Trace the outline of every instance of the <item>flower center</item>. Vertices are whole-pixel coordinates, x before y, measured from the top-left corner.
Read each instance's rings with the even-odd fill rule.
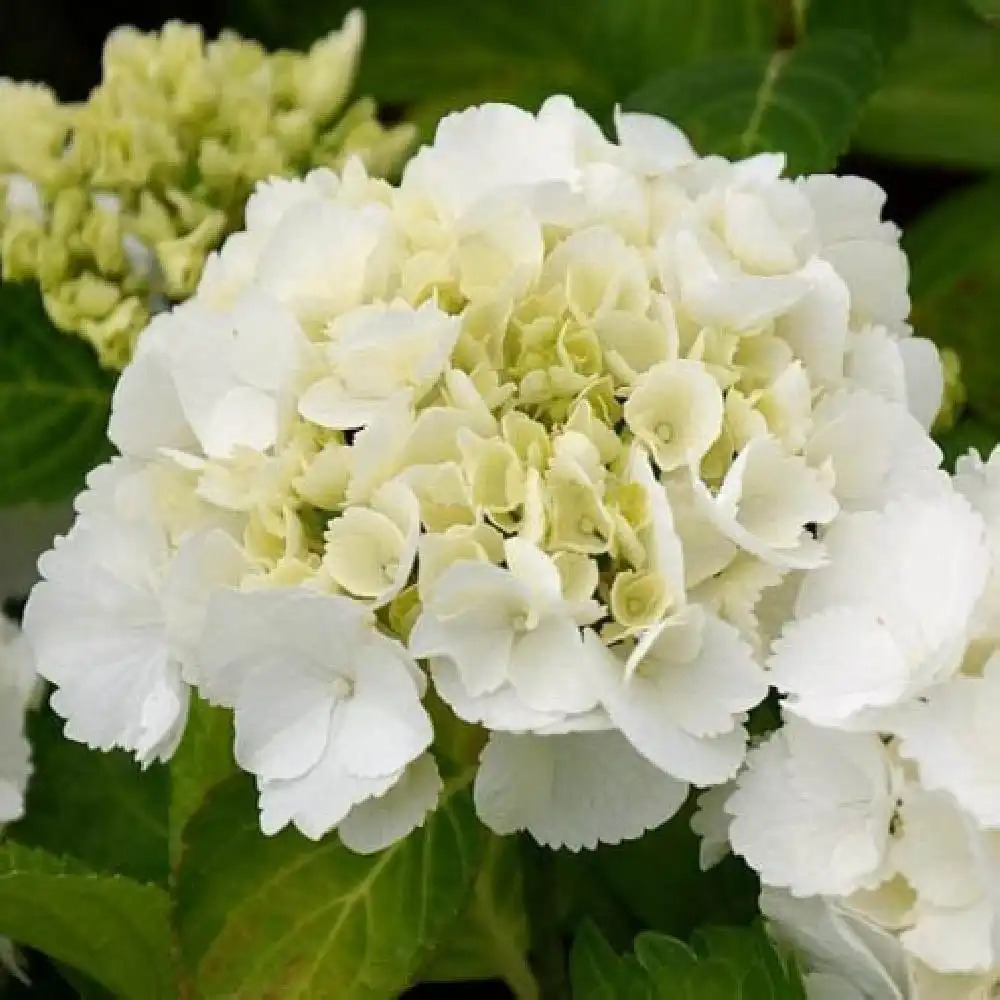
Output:
[[[670,423],[664,421],[657,425],[655,429],[655,433],[659,440],[665,443],[670,443],[674,437],[674,429]]]
[[[350,679],[341,675],[339,675],[331,681],[330,687],[333,698],[339,701],[348,699],[354,694],[354,682]]]

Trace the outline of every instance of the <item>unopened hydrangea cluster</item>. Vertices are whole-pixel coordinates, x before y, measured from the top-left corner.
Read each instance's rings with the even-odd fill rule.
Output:
[[[987,975],[1000,958],[995,826],[1000,824],[1000,746],[990,722],[1000,707],[1000,662],[991,658],[1000,610],[1000,463],[966,459],[953,483],[927,430],[941,403],[943,372],[935,349],[908,329],[907,265],[877,186],[856,177],[782,178],[782,156],[699,157],[672,124],[647,115],[617,114],[615,143],[567,98],[553,97],[536,114],[492,104],[447,117],[394,186],[371,177],[361,162],[259,185],[247,207],[246,227],[210,258],[194,298],[150,323],[116,390],[109,434],[122,455],[92,474],[73,529],[43,558],[24,624],[69,736],[99,748],[127,747],[143,764],[175,752],[193,696],[233,709],[236,762],[256,778],[264,833],[292,824],[313,839],[334,831],[354,851],[376,851],[417,827],[463,773],[448,751],[456,725],[472,735],[475,808],[489,828],[575,849],[637,837],[673,816],[693,786],[710,789],[696,819],[709,857],[728,841],[760,872],[777,926],[784,907],[812,907],[815,945],[834,921],[863,923],[873,956],[895,948],[906,976]],[[787,724],[747,753],[747,715],[775,687],[783,696]],[[849,928],[841,938],[868,949],[867,938]],[[830,985],[821,955],[813,982]]]
[[[395,170],[414,136],[410,125],[387,129],[379,124],[369,99],[348,103],[363,35],[363,17],[355,10],[340,29],[315,43],[308,53],[285,51],[269,54],[259,45],[228,32],[206,45],[200,28],[171,21],[159,32],[145,34],[127,27],[112,32],[104,48],[102,81],[83,104],[61,104],[46,86],[0,79],[0,247],[4,280],[38,280],[49,316],[60,329],[80,334],[94,345],[106,365],[120,368],[130,357],[135,337],[154,313],[171,301],[187,298],[197,285],[207,254],[242,223],[245,202],[256,182],[273,175],[298,176],[315,165],[341,166],[350,155],[359,155],[376,174]]]

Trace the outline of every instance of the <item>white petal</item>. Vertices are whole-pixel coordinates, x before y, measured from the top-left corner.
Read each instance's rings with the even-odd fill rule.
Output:
[[[956,493],[945,492],[935,495],[904,498],[890,503],[882,512],[853,513],[841,517],[824,536],[829,564],[807,575],[799,594],[796,611],[799,616],[841,604],[872,607],[916,664],[950,643],[964,643],[968,622],[985,582],[989,559],[981,520]]]
[[[561,722],[564,716],[562,712],[543,712],[535,710],[526,705],[512,685],[505,683],[494,691],[479,695],[470,694],[453,662],[447,658],[431,657],[430,667],[436,691],[461,719],[476,724],[481,724],[491,730],[518,732],[534,731]]]
[[[996,723],[1000,706],[1000,659],[995,654],[988,663],[982,677],[959,677],[929,692],[925,703],[917,703],[900,723],[899,730],[903,737],[900,747],[901,754],[917,763],[924,786],[949,792],[981,824],[990,828],[1000,827],[1000,740]]]
[[[699,838],[699,866],[702,871],[707,871],[719,863],[730,853],[729,838],[729,827],[732,819],[725,810],[725,804],[735,787],[731,781],[708,788],[697,796],[697,808],[691,818],[690,825],[692,830]]]
[[[492,734],[483,752],[474,790],[477,811],[484,822],[500,835],[526,829],[540,844],[574,850],[636,838],[673,816],[686,798],[688,786],[662,773],[638,755],[617,732],[591,732],[553,736]]]
[[[893,705],[906,694],[911,678],[911,670],[891,631],[880,619],[877,610],[859,607],[836,607],[790,624],[774,644],[769,666],[772,683],[787,695],[785,704],[790,711],[817,724],[837,726],[845,723],[863,709]]]
[[[265,780],[296,778],[315,765],[326,748],[334,705],[330,686],[320,677],[290,676],[283,671],[284,659],[279,654],[273,661],[259,663],[255,669],[249,663],[235,705],[235,757],[241,767]]]
[[[518,637],[514,644],[510,664],[509,681],[525,704],[534,710],[544,712],[577,713],[592,709],[598,700],[592,681],[592,675],[586,664],[588,653],[577,625],[568,618],[551,617],[544,620],[534,629]]]
[[[471,696],[480,696],[497,690],[507,678],[514,636],[506,620],[497,621],[497,616],[488,608],[480,614],[468,613],[459,618],[442,620],[425,611],[416,622],[409,637],[409,650],[417,659],[446,657],[454,664]]]
[[[925,429],[930,429],[940,408],[944,390],[944,376],[940,354],[936,346],[926,338],[910,337],[899,341],[899,349],[904,369],[908,409]]]
[[[843,996],[867,1000],[905,1000],[909,997],[907,964],[904,951],[894,935],[876,926],[850,910],[839,899],[821,897],[797,898],[780,889],[764,885],[760,899],[760,910],[768,919],[771,932],[779,942],[793,948],[807,970],[815,970],[816,974],[835,977],[855,991]]]
[[[266,835],[273,835],[292,822],[305,836],[317,841],[344,820],[354,807],[387,792],[402,774],[373,779],[356,777],[347,773],[342,766],[338,744],[334,741],[315,767],[300,777],[285,781],[279,780],[258,782],[261,831]]]
[[[691,232],[683,231],[676,236],[675,262],[680,278],[684,305],[692,318],[703,325],[738,330],[745,330],[760,325],[790,309],[809,291],[809,282],[797,275],[757,276],[743,273],[729,262],[706,254],[704,237],[701,241]]]
[[[657,116],[639,113],[624,113],[616,106],[614,118],[620,147],[627,154],[629,165],[634,169],[652,175],[662,174],[694,160],[696,155],[686,135],[675,125]]]
[[[741,854],[768,885],[787,887],[795,895],[829,894],[846,895],[862,887],[884,863],[889,842],[889,824],[895,805],[891,772],[879,736],[819,729],[793,720],[748,755],[748,768],[737,779],[737,788],[725,806],[731,815],[730,838],[734,852]]]
[[[421,756],[408,766],[402,778],[385,793],[354,807],[337,828],[342,842],[351,850],[361,854],[375,853],[404,838],[423,823],[437,803],[443,785],[433,756],[428,753]]]
[[[345,765],[351,774],[366,777],[379,777],[399,771],[412,761],[429,746],[433,735],[430,720],[419,699],[419,692],[410,671],[391,641],[374,633],[359,655],[360,666],[355,675],[353,692],[335,711],[345,749]]]

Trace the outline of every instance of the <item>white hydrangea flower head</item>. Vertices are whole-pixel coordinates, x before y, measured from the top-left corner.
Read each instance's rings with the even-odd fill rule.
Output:
[[[128,745],[143,759],[169,755],[180,736],[189,690],[234,709],[239,763],[257,777],[265,831],[293,823],[312,837],[334,829],[357,850],[374,849],[419,824],[440,789],[422,671],[459,722],[488,730],[474,793],[480,814],[493,828],[579,849],[638,836],[677,811],[691,783],[709,786],[732,780],[746,754],[746,715],[768,691],[761,656],[797,601],[798,629],[809,626],[811,576],[842,571],[840,524],[913,490],[939,491],[939,453],[923,432],[939,401],[937,352],[907,328],[906,263],[876,187],[854,178],[783,179],[783,156],[699,157],[674,126],[652,116],[617,113],[614,141],[566,97],[551,97],[537,114],[494,103],[446,117],[395,186],[371,178],[362,163],[261,184],[247,206],[247,225],[210,258],[194,298],[147,327],[115,393],[109,436],[150,491],[118,482],[106,510],[85,494],[78,527],[44,564],[46,578],[29,607],[28,630],[73,733],[99,746]],[[941,511],[942,550],[955,543],[954,571],[975,569],[963,546],[981,526],[976,514]],[[881,809],[881,772],[849,751],[844,765]],[[944,639],[964,635],[961,595],[929,617]],[[209,540],[233,554],[210,579],[192,554]],[[802,706],[814,681],[777,667],[771,668]],[[377,748],[361,721],[377,719],[386,736]],[[880,425],[857,449],[858,427]],[[904,656],[923,662],[907,632]],[[845,862],[841,882],[866,875]],[[929,583],[919,608],[940,596]]]

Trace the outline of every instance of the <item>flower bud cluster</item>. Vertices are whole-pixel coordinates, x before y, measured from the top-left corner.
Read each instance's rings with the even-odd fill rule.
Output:
[[[363,17],[356,11],[349,15],[341,29],[316,42],[307,53],[284,51],[268,54],[259,45],[227,32],[207,44],[199,27],[172,22],[153,34],[122,27],[109,36],[103,54],[103,79],[83,104],[61,104],[45,86],[0,80],[0,255],[4,280],[37,280],[49,315],[58,328],[80,334],[95,346],[104,364],[120,368],[131,355],[135,338],[154,312],[193,293],[209,252],[243,222],[244,203],[258,180],[273,176],[299,176],[316,165],[341,166],[349,156],[360,156],[376,174],[396,169],[414,137],[410,126],[382,127],[369,100],[349,101],[363,34]]]

